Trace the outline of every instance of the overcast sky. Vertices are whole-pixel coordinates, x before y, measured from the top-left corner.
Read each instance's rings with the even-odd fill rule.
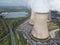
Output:
[[[27,0],[0,0],[0,6],[17,6],[26,5],[27,4]]]
[[[28,6],[26,5],[30,6],[31,5],[33,1],[37,4],[39,4],[35,2],[37,1],[40,2],[42,0],[0,0],[0,6]],[[60,0],[52,0],[48,0],[49,3],[51,1],[50,8],[51,6],[53,10],[54,8],[60,10]],[[35,5],[34,3],[33,5]]]

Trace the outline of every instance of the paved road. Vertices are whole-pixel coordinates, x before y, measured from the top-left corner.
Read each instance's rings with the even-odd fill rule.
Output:
[[[8,25],[10,31],[11,37],[11,45],[16,45],[14,34],[11,27]]]
[[[31,39],[29,35],[30,29],[31,31],[32,26],[31,26],[28,24],[29,20],[28,18],[28,20],[24,22],[24,23],[20,25],[22,32],[25,38],[29,41],[31,45],[36,45],[36,42]]]
[[[31,45],[57,45],[56,42],[60,42],[60,40],[58,41],[54,40],[50,40],[49,42],[40,43],[42,42],[37,42],[31,39],[30,35],[29,34],[30,30],[31,32],[32,27],[33,26],[29,25],[28,21],[29,23],[29,18],[28,20],[21,24],[20,27],[21,28],[20,32],[21,30],[25,38],[29,41]]]
[[[8,23],[6,23],[9,29],[11,37],[11,45],[16,45],[14,34],[12,30],[12,29]],[[3,20],[5,21],[4,18]]]
[[[56,31],[58,34],[59,29],[54,29],[56,30],[50,31],[51,38],[55,38],[56,36]]]
[[[37,42],[31,39],[31,38],[29,34],[30,30],[31,32],[32,27],[33,26],[29,25],[28,21],[29,23],[29,18],[28,20],[24,22],[24,23],[20,25],[21,29],[22,32],[25,38],[29,41],[31,45],[42,45],[42,43],[41,42]]]

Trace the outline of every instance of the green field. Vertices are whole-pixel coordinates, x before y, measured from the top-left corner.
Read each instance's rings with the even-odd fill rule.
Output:
[[[25,39],[22,33],[22,32],[19,31],[18,34],[19,38],[18,40],[17,33],[15,31],[15,36],[16,44],[19,45],[30,45],[27,41],[27,39]]]
[[[10,25],[12,28],[15,28],[26,20],[27,17],[21,17],[17,18],[6,18],[6,20]]]
[[[15,41],[16,41],[16,45],[19,45],[19,40],[18,40],[16,32],[14,30]]]
[[[10,34],[6,39],[0,42],[0,45],[11,45],[11,41]]]
[[[27,17],[22,17],[18,18],[11,18],[5,19],[8,24],[11,24],[9,25],[13,28],[11,29],[17,28],[15,27],[19,25],[23,22],[24,22]],[[24,35],[20,33],[21,37],[20,38],[20,43],[19,41],[16,34],[15,35],[16,44],[18,45],[22,44],[21,45],[26,45],[30,44],[26,42],[27,40],[22,36]],[[0,42],[0,45],[11,45],[11,41],[10,34],[6,39]],[[1,21],[0,22],[0,38],[4,37],[7,33],[6,32],[3,27]],[[23,11],[27,11],[25,12],[31,13],[30,10],[25,9],[21,10],[23,9],[19,10],[20,9],[16,10],[15,9],[11,10],[7,10],[9,9],[5,10],[8,12],[12,12]],[[31,14],[27,15],[29,16]],[[27,44],[25,44],[25,43],[26,43]]]
[[[50,22],[48,24],[49,31],[56,29],[58,29],[60,27],[56,24],[58,23]]]
[[[19,27],[17,26],[19,25],[24,21],[26,21],[24,20],[28,17],[22,17],[18,18],[7,18],[6,20],[10,25],[12,28],[12,29],[17,27],[15,26]],[[17,37],[17,34],[15,32],[17,30],[14,30],[14,33],[15,37],[16,45],[28,45],[30,44],[26,42],[28,41],[24,38],[22,33],[21,32],[17,32],[19,33],[20,41]],[[11,23],[11,21],[12,21],[12,22]]]
[[[0,39],[6,35],[6,32],[3,27],[1,20],[0,22]]]
[[[13,29],[14,28],[19,25],[20,25],[20,23],[24,21],[26,18],[24,17],[20,17],[22,18],[9,18],[5,20],[10,24],[10,25]],[[22,33],[23,32],[18,32],[19,38],[21,39],[18,39],[17,35],[14,30],[15,39],[16,43],[16,45],[30,45],[27,41],[27,39],[25,39]],[[49,31],[56,29],[59,27],[56,23],[52,22],[49,22],[48,25]],[[1,41],[0,44],[1,45],[11,45],[11,39],[9,35],[6,39],[6,40]],[[0,21],[0,37],[4,35],[5,33],[3,29],[3,26],[2,26]],[[11,23],[11,21],[12,21],[12,22]],[[20,29],[19,28],[19,30],[20,30]]]

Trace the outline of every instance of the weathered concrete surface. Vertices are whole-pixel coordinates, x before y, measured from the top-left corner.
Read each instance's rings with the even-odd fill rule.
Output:
[[[35,19],[35,15],[34,12],[31,12],[31,16],[29,22],[32,26],[34,24],[34,20],[35,20],[34,17]]]
[[[57,29],[50,31],[50,34],[51,38],[55,38],[56,36],[56,32],[60,31],[58,30],[60,29]]]
[[[47,23],[48,19],[48,14],[35,14],[34,22],[34,26],[31,32],[31,33],[35,38],[40,39],[45,39],[49,37],[48,27]]]
[[[60,40],[59,40],[55,39],[57,40],[53,39],[46,41],[48,42],[44,41],[42,44],[42,41],[36,41],[31,38],[29,34],[30,30],[31,32],[32,27],[33,26],[29,25],[28,21],[29,23],[29,19],[23,23],[20,25],[19,24],[19,29],[18,27],[19,31],[23,31],[22,32],[24,36],[28,41],[31,45],[57,45],[57,43],[60,43]],[[51,31],[53,32],[49,32],[49,33],[54,33],[56,31]],[[52,34],[50,35],[53,36]],[[20,30],[20,29],[21,29],[22,30]]]

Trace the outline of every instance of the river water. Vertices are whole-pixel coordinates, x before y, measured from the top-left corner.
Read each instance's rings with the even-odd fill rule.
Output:
[[[26,12],[6,12],[6,14],[4,14],[4,18],[13,18],[24,17],[29,14]]]

